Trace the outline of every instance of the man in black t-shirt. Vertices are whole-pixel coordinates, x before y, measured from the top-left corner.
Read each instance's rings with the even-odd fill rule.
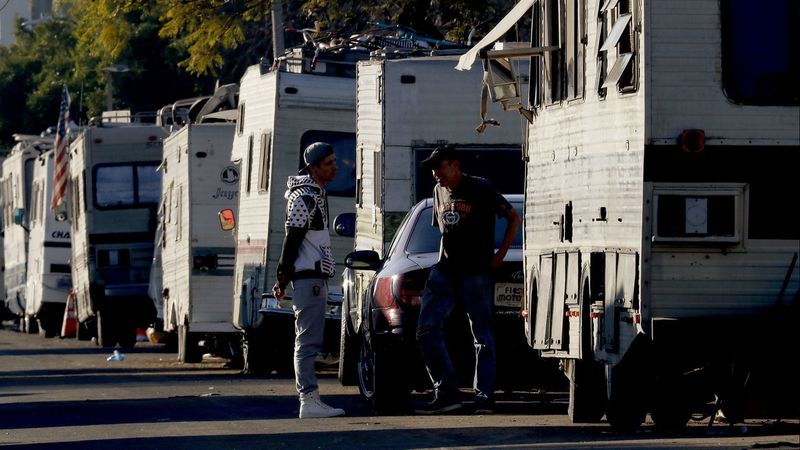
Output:
[[[461,408],[456,375],[446,348],[442,332],[443,323],[457,302],[462,302],[468,314],[476,351],[476,368],[474,382],[476,413],[487,413],[493,410],[495,359],[494,337],[491,326],[492,283],[490,276],[491,269],[500,268],[520,224],[520,218],[512,206],[485,179],[472,176],[461,172],[458,153],[451,146],[439,146],[421,165],[430,170],[437,182],[433,192],[434,204],[433,225],[438,226],[442,234],[439,262],[431,269],[423,295],[417,332],[424,360],[435,390],[434,400],[425,408],[416,412],[426,414],[437,414]],[[496,253],[494,247],[495,217],[504,217],[508,222],[502,243]]]

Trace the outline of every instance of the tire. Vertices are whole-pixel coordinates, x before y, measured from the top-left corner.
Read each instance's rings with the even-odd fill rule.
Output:
[[[633,352],[630,348],[628,352],[624,357],[622,361],[612,369],[609,397],[606,414],[606,418],[611,426],[618,431],[631,431],[636,429],[644,422],[647,412],[647,403],[650,392],[649,385],[646,381],[645,369],[636,361],[626,360]],[[636,345],[632,343],[631,348]]]
[[[83,322],[79,322],[77,326],[76,339],[80,341],[90,341],[94,336],[95,338],[96,327],[90,318],[89,320]]]
[[[568,414],[572,423],[599,423],[605,413],[607,400],[604,368],[603,364],[594,361],[576,360],[566,361],[570,390],[569,397]]]
[[[202,361],[202,354],[199,348],[196,336],[189,332],[189,325],[178,325],[178,361],[182,363],[197,363]]]
[[[349,302],[345,298],[342,305],[342,314],[340,330],[339,360],[338,371],[338,380],[344,386],[350,386],[358,384],[358,339],[354,332],[350,323],[349,306]]]
[[[38,321],[31,315],[25,314],[22,319],[22,328],[25,333],[30,334],[36,334],[39,332]]]
[[[405,352],[399,351],[393,351],[389,348],[378,348],[372,345],[370,336],[361,340],[360,356],[358,368],[359,390],[362,396],[367,402],[372,410],[378,414],[383,414],[403,412],[408,408],[410,389],[402,366],[405,360]]]
[[[116,332],[117,322],[114,318],[112,313],[108,310],[97,311],[95,320],[97,333],[96,332],[97,340],[97,345],[101,347],[114,347],[116,344]]]
[[[688,392],[688,387],[684,385],[680,375],[662,375],[661,379],[656,385],[651,413],[651,417],[658,428],[670,431],[683,429],[691,418],[691,409],[689,400],[687,397]]]
[[[252,330],[248,330],[243,333],[242,338],[242,374],[251,375],[268,375],[272,369],[271,358],[263,351],[264,341],[263,336],[258,331]]]

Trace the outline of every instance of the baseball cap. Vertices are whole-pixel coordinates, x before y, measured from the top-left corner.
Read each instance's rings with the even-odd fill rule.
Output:
[[[432,169],[438,166],[442,161],[447,160],[453,161],[454,160],[460,160],[459,155],[455,148],[449,145],[443,145],[435,148],[429,157],[421,162],[421,166],[426,169]]]
[[[303,157],[306,164],[300,171],[301,172],[307,170],[310,165],[319,163],[320,162],[327,157],[334,154],[334,149],[330,144],[323,142],[314,142],[306,147],[304,151]]]

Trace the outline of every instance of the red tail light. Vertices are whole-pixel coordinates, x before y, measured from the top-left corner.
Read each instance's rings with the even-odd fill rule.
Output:
[[[426,272],[421,270],[410,272],[394,276],[394,297],[401,303],[413,306],[420,306],[422,294],[427,279]]]
[[[421,302],[421,298],[427,278],[427,272],[420,270],[388,277],[382,277],[377,280],[375,291],[376,306],[387,308],[396,307],[402,304],[414,306],[419,306]]]

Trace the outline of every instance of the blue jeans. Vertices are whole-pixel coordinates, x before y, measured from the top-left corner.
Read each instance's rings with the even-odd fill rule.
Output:
[[[433,385],[437,392],[449,393],[458,390],[458,380],[445,344],[443,333],[443,323],[458,301],[462,301],[468,315],[476,354],[476,365],[473,385],[476,396],[491,398],[494,392],[495,362],[495,348],[492,327],[492,303],[491,282],[489,275],[463,276],[454,276],[443,272],[434,267],[430,273],[423,294],[417,332],[417,338],[420,344],[424,361]]]
[[[319,279],[301,279],[292,282],[293,290],[293,307],[295,318],[295,332],[294,365],[297,391],[302,394],[312,392],[318,389],[317,379],[315,371],[315,359],[323,347],[324,325],[325,320],[324,316],[327,300],[327,281]]]

